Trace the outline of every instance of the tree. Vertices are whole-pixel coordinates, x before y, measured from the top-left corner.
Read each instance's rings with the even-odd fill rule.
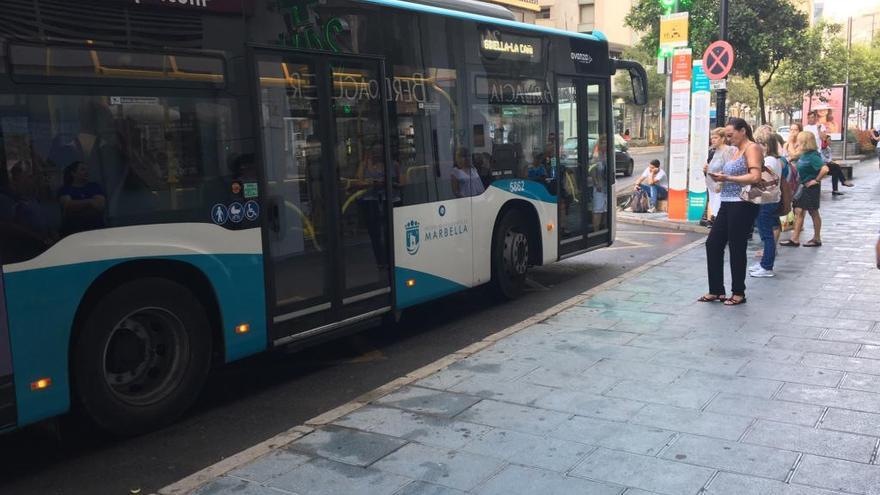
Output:
[[[795,107],[800,108],[803,101],[803,95],[808,95],[811,99],[819,91],[835,84],[844,82],[846,66],[846,49],[839,35],[841,25],[820,22],[805,32],[792,57],[788,58],[780,65],[777,84],[773,88],[784,95],[800,95],[801,103],[794,103]]]
[[[736,60],[733,67],[733,73],[751,80],[758,94],[758,103],[762,123],[766,122],[765,90],[772,81],[782,62],[795,54],[808,24],[807,16],[793,5],[790,0],[738,0],[729,4],[729,40],[736,52]],[[690,44],[696,56],[701,56],[707,46],[718,38],[720,0],[684,0],[682,9],[690,12]],[[626,17],[627,26],[646,33],[640,43],[647,49],[656,51],[659,39],[659,17],[664,13],[661,4],[655,0],[639,0]]]

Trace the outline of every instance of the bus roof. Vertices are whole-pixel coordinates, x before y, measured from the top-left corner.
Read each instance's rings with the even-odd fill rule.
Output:
[[[607,41],[606,35],[598,31],[594,31],[589,34],[579,33],[503,19],[453,10],[449,9],[399,0],[359,0],[368,3],[380,5],[440,15],[484,22],[526,30],[567,37],[584,39],[596,42]]]

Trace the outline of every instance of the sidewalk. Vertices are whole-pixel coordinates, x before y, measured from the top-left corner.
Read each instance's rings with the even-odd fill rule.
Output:
[[[694,302],[706,290],[705,253],[698,243],[589,292],[568,303],[440,361],[434,373],[413,373],[365,397],[167,488],[160,493],[182,493],[207,480],[196,494],[298,495],[623,494],[756,494],[815,495],[880,493],[880,273],[874,265],[873,248],[880,225],[880,175],[874,160],[858,166],[855,187],[833,201],[828,190],[823,193],[824,248],[781,248],[775,279],[748,279],[748,304],[736,308]]]

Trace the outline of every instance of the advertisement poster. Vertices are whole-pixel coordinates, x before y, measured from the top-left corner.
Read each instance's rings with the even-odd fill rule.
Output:
[[[842,140],[842,132],[845,122],[845,118],[843,109],[844,103],[844,86],[836,86],[834,87],[817,91],[810,100],[809,95],[805,95],[803,105],[803,119],[802,123],[805,127],[808,123],[807,119],[809,111],[816,111],[818,118],[818,123],[825,126],[827,132],[834,141]]]
[[[693,62],[693,75],[691,105],[690,147],[688,197],[688,221],[697,221],[701,219],[706,206],[708,197],[706,183],[703,173],[703,166],[706,162],[709,145],[710,127],[710,114],[711,92],[710,81],[704,71],[701,59]]]
[[[672,71],[672,91],[670,141],[669,185],[668,215],[669,219],[682,220],[687,220],[687,197],[689,136],[692,62],[692,53],[690,48],[676,49],[673,56]]]

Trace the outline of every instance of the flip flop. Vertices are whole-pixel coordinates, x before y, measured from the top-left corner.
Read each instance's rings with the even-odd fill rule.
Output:
[[[822,246],[822,242],[819,242],[809,241],[802,246],[807,247],[820,247]]]
[[[787,241],[780,242],[780,246],[794,247],[798,247],[802,244],[789,240],[785,240]]]
[[[748,301],[747,300],[744,296],[740,296],[739,300],[732,298],[737,296],[734,296],[724,301],[724,305],[727,306],[734,306],[744,304]]]
[[[716,295],[702,295],[698,300],[698,302],[709,302],[707,303],[716,302],[723,302],[727,300],[726,296],[720,295],[722,296]]]

